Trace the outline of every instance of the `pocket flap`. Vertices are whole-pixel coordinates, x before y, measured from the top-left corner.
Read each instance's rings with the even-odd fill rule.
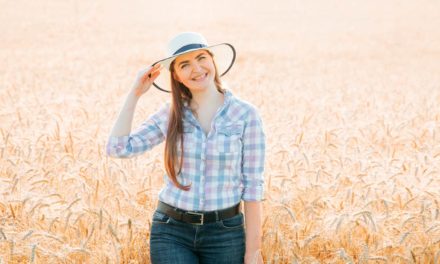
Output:
[[[218,127],[217,128],[218,133],[223,134],[229,136],[239,134],[241,135],[243,130],[243,124],[239,123],[226,123],[228,124],[224,124]]]

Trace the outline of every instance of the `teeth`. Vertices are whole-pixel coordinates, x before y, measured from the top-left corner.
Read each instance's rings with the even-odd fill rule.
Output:
[[[194,80],[198,80],[202,79],[207,75],[205,74],[198,76],[192,79]]]

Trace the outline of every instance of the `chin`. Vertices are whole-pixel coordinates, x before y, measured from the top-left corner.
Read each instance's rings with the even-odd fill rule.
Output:
[[[205,91],[209,89],[209,86],[210,88],[213,84],[215,86],[214,82],[212,79],[212,83],[204,84],[200,84],[191,86],[187,86],[191,91],[198,92]]]
[[[205,86],[195,86],[190,88],[189,88],[191,92],[202,92],[207,90],[208,88]]]

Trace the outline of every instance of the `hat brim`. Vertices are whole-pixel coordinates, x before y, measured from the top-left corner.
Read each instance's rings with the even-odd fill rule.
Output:
[[[191,49],[186,51],[164,59],[155,62],[152,65],[160,64],[164,67],[160,74],[153,83],[154,86],[161,91],[171,93],[170,81],[171,75],[169,68],[172,62],[179,56],[193,51],[200,50],[208,50],[212,52],[214,57],[215,62],[219,75],[219,76],[223,76],[230,70],[233,65],[235,61],[236,56],[236,52],[234,48],[231,44],[227,43],[223,43],[215,45],[201,48]]]

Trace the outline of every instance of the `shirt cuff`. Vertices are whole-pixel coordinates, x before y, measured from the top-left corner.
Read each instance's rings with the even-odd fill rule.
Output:
[[[262,186],[251,186],[249,187],[245,187],[243,191],[242,200],[245,201],[259,201],[263,200],[264,187]]]
[[[127,136],[110,136],[107,143],[106,150],[107,155],[113,157],[120,157],[126,155],[127,153],[126,147],[128,143],[130,136],[126,135]]]

